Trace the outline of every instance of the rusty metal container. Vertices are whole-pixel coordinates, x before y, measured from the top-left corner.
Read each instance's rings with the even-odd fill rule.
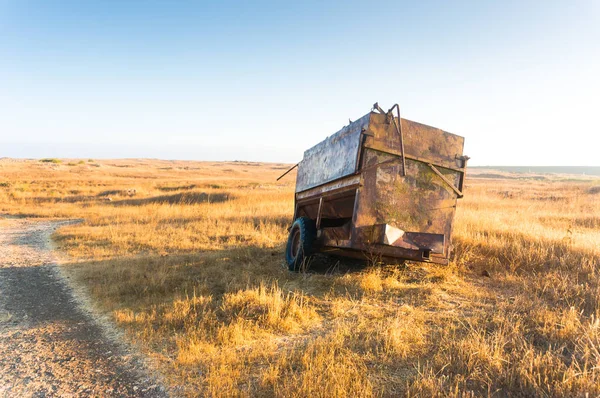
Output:
[[[298,270],[308,257],[316,252],[363,258],[378,256],[385,260],[413,260],[447,264],[451,249],[450,240],[457,200],[462,194],[468,156],[463,156],[464,138],[427,125],[400,118],[398,105],[385,112],[375,103],[373,110],[305,152],[303,159],[298,165],[295,195],[295,213],[286,250],[286,258],[291,270]]]

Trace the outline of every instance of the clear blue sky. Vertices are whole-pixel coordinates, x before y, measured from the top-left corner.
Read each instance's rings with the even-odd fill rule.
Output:
[[[600,165],[600,1],[513,1],[333,2],[127,1],[50,1],[0,0],[0,157],[152,157],[169,159],[299,161],[303,151],[369,111],[376,100],[386,109],[398,101],[403,117],[429,124],[466,137],[466,150],[474,165]]]

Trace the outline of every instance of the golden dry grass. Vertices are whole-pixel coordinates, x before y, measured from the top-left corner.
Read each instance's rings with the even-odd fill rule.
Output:
[[[600,392],[600,205],[599,180],[468,179],[465,198],[459,202],[454,233],[455,257],[447,267],[412,262],[402,266],[363,267],[332,261],[307,274],[292,274],[283,268],[283,250],[292,211],[294,176],[274,182],[287,166],[236,162],[225,163],[135,160],[84,162],[64,159],[61,163],[0,161],[0,212],[38,217],[83,218],[83,223],[59,229],[53,238],[70,260],[64,267],[98,304],[156,364],[179,394],[221,396],[508,396],[598,396]]]

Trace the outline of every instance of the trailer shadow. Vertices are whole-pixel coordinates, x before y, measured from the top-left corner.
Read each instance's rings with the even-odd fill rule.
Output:
[[[405,266],[388,266],[385,270],[378,266],[371,266],[365,261],[322,255],[314,256],[308,269],[300,272],[292,272],[287,269],[282,249],[266,248],[249,245],[230,249],[166,255],[152,254],[66,264],[62,265],[69,273],[101,302],[108,304],[110,310],[127,308],[133,311],[143,310],[155,305],[170,306],[179,300],[195,296],[210,296],[212,302],[219,303],[229,294],[261,288],[279,289],[285,294],[299,294],[320,301],[332,295],[359,300],[364,297],[394,296],[394,300],[416,303],[430,295],[432,290],[425,284],[437,283],[427,276],[413,273],[407,277],[401,276]],[[364,287],[365,280],[369,280],[374,274],[389,281],[397,277],[402,288],[393,287],[375,291]]]
[[[362,272],[370,265],[366,257],[364,260],[324,254],[317,254],[312,256],[301,270],[301,272],[310,274],[329,275],[344,274],[349,273]]]

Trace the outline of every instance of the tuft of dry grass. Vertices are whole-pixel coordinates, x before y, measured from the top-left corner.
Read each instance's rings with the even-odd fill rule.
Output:
[[[288,165],[235,162],[222,163],[136,160],[82,161],[67,159],[58,164],[35,161],[0,162],[0,212],[35,217],[82,218],[83,223],[62,228],[53,237],[67,260],[63,268],[95,301],[155,363],[179,394],[190,396],[339,396],[580,396],[600,394],[600,204],[594,179],[563,181],[558,178],[509,179],[500,174],[493,179],[470,178],[457,210],[454,236],[455,256],[448,267],[409,262],[403,265],[358,266],[351,262],[332,260],[304,274],[290,274],[283,266],[283,251],[292,214],[294,177],[275,182]]]

